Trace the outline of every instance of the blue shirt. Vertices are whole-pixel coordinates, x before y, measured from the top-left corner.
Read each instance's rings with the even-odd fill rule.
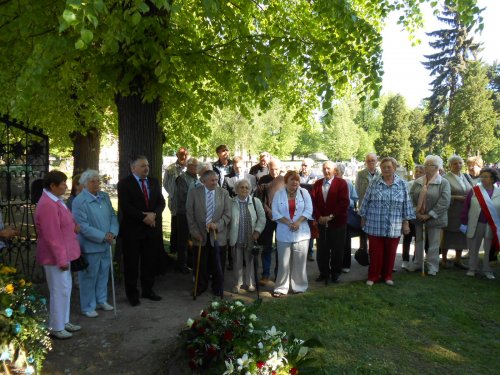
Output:
[[[365,225],[363,229],[368,235],[383,237],[396,238],[400,236],[403,220],[408,220],[415,219],[415,212],[410,198],[408,192],[406,184],[399,176],[395,175],[393,184],[389,186],[383,181],[382,176],[378,176],[373,179],[367,190],[361,205],[360,216],[365,219]]]

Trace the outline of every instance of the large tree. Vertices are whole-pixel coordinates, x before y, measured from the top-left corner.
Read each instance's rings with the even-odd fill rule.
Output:
[[[493,92],[488,89],[488,79],[485,68],[480,62],[475,63],[470,63],[463,75],[463,83],[457,91],[451,103],[450,114],[450,144],[454,148],[455,152],[466,157],[485,153],[500,145],[495,135],[496,114],[494,110],[492,96]]]
[[[449,140],[448,117],[450,110],[450,103],[461,83],[461,75],[465,70],[470,60],[475,60],[480,45],[474,41],[472,34],[473,29],[481,19],[479,9],[475,18],[466,24],[460,14],[463,10],[459,1],[449,0],[444,3],[442,12],[436,17],[448,27],[426,34],[435,39],[428,44],[438,52],[424,57],[428,60],[422,63],[430,72],[434,79],[431,83],[432,87],[432,93],[429,99],[426,121],[433,126],[428,135],[428,147],[435,152],[440,152]]]
[[[406,13],[402,21],[410,29],[422,21],[415,0],[358,0],[342,1],[320,0],[275,1],[163,0],[89,0],[47,1],[11,0],[0,4],[0,41],[10,54],[20,58],[14,65],[21,69],[8,77],[24,76],[26,85],[36,86],[36,95],[17,89],[3,102],[22,119],[29,114],[28,106],[17,103],[32,102],[45,126],[51,126],[47,116],[40,114],[43,106],[36,103],[43,98],[51,98],[51,103],[65,103],[72,95],[73,88],[77,88],[76,100],[81,104],[91,100],[117,114],[120,145],[120,176],[128,172],[127,157],[141,152],[150,158],[154,175],[160,175],[162,142],[166,141],[169,150],[183,143],[186,138],[203,139],[206,131],[204,124],[216,106],[234,107],[244,114],[250,113],[246,106],[258,104],[263,109],[267,109],[275,98],[281,98],[284,106],[296,105],[300,116],[307,119],[319,98],[326,110],[334,98],[341,96],[345,88],[353,85],[359,95],[377,97],[381,79],[381,30],[383,22],[390,12],[397,9]],[[474,14],[476,0],[460,0]],[[53,117],[57,112],[53,106],[48,106]],[[71,118],[83,115],[73,113]]]
[[[383,121],[380,136],[375,142],[376,153],[382,157],[387,156],[393,157],[401,164],[408,168],[413,168],[412,150],[410,143],[409,118],[409,112],[404,97],[398,94],[389,99],[383,111]]]

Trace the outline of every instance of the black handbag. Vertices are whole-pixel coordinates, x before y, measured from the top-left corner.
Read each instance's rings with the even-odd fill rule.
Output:
[[[80,255],[80,257],[72,261],[71,260],[70,266],[71,272],[78,272],[86,269],[89,265],[88,261],[82,256],[84,255]]]
[[[348,211],[348,218],[347,222],[349,226],[350,226],[354,229],[360,230],[361,228],[361,218],[357,210],[356,209],[349,206]]]
[[[356,261],[361,265],[364,266],[368,266],[370,263],[369,259],[369,255],[366,249],[362,248],[361,248],[356,251],[354,256]]]

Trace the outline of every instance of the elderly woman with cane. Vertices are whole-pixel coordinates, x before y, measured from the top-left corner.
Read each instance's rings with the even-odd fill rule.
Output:
[[[254,198],[250,197],[251,189],[250,181],[243,179],[237,181],[234,185],[234,190],[237,195],[232,199],[231,206],[231,215],[232,219],[230,223],[229,234],[229,239],[230,251],[232,252],[234,261],[234,276],[235,282],[232,289],[232,293],[239,293],[240,289],[244,283],[247,287],[249,292],[255,291],[255,286],[254,261],[252,251],[253,243],[257,241],[266,224],[266,219],[264,210],[262,204],[258,198]],[[244,272],[243,268],[244,261],[246,265]]]
[[[435,276],[439,270],[439,250],[442,228],[446,228],[448,221],[448,208],[450,204],[451,196],[451,191],[449,182],[439,175],[439,170],[443,165],[442,159],[436,155],[429,155],[425,158],[424,165],[425,175],[415,180],[411,188],[410,193],[416,212],[416,218],[415,227],[416,231],[415,254],[415,260],[408,265],[407,270],[411,272],[421,269],[424,273],[424,247],[425,239],[423,233],[426,231],[429,245],[427,256],[428,269],[427,274],[431,276]]]
[[[489,265],[490,253],[494,247],[492,243],[498,248],[500,235],[500,188],[497,184],[499,180],[498,172],[491,168],[485,168],[480,171],[479,178],[482,182],[475,186],[467,195],[461,215],[461,224],[460,228],[461,232],[466,234],[470,254],[468,276],[474,277],[478,269],[479,257],[479,250],[482,242],[484,241],[483,248],[486,250],[483,258],[483,273],[487,279],[496,279]]]
[[[368,188],[361,206],[360,213],[363,230],[367,233],[369,242],[370,265],[369,265],[367,285],[370,286],[382,280],[388,285],[394,285],[392,275],[397,249],[401,233],[410,234],[409,221],[415,218],[415,214],[405,181],[395,174],[398,165],[396,160],[391,157],[384,157],[380,163],[381,175],[374,178]]]
[[[288,294],[290,287],[294,293],[301,293],[306,291],[308,287],[307,273],[306,268],[308,246],[311,235],[307,220],[311,220],[313,210],[311,197],[306,189],[300,187],[300,177],[298,173],[294,171],[288,171],[284,177],[285,187],[277,192],[274,197],[272,204],[272,210],[273,220],[277,222],[276,234],[278,258],[278,272],[274,291],[272,295],[277,298]]]
[[[100,190],[100,179],[97,171],[89,169],[82,173],[80,180],[84,190],[73,199],[73,215],[76,221],[80,226],[79,240],[82,252],[89,265],[86,269],[78,273],[80,289],[80,301],[82,314],[90,319],[99,316],[95,308],[110,311],[114,309],[107,301],[108,279],[112,260],[109,248],[118,233],[118,222],[108,194]]]

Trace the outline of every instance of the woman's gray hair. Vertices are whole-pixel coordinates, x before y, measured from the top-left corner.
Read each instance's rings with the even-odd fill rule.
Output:
[[[245,184],[250,188],[251,186],[250,181],[246,179],[242,179],[237,181],[236,181],[234,185],[234,190],[237,191],[241,185]]]
[[[211,163],[207,162],[199,162],[197,168],[197,173],[198,175],[202,174],[202,172],[210,170],[213,170],[212,165]]]
[[[439,169],[442,169],[443,167],[443,160],[437,155],[431,155],[433,154],[425,156],[424,165],[429,161],[433,162]]]
[[[455,162],[456,161],[460,161],[463,165],[464,161],[463,158],[457,155],[453,155],[448,158],[447,163],[448,168],[450,168],[451,164]]]
[[[344,175],[345,171],[345,165],[342,163],[337,163],[336,166],[336,168],[341,175]]]
[[[96,170],[88,169],[82,173],[80,179],[79,178],[79,183],[86,187],[87,182],[94,178],[99,178],[99,172]]]

